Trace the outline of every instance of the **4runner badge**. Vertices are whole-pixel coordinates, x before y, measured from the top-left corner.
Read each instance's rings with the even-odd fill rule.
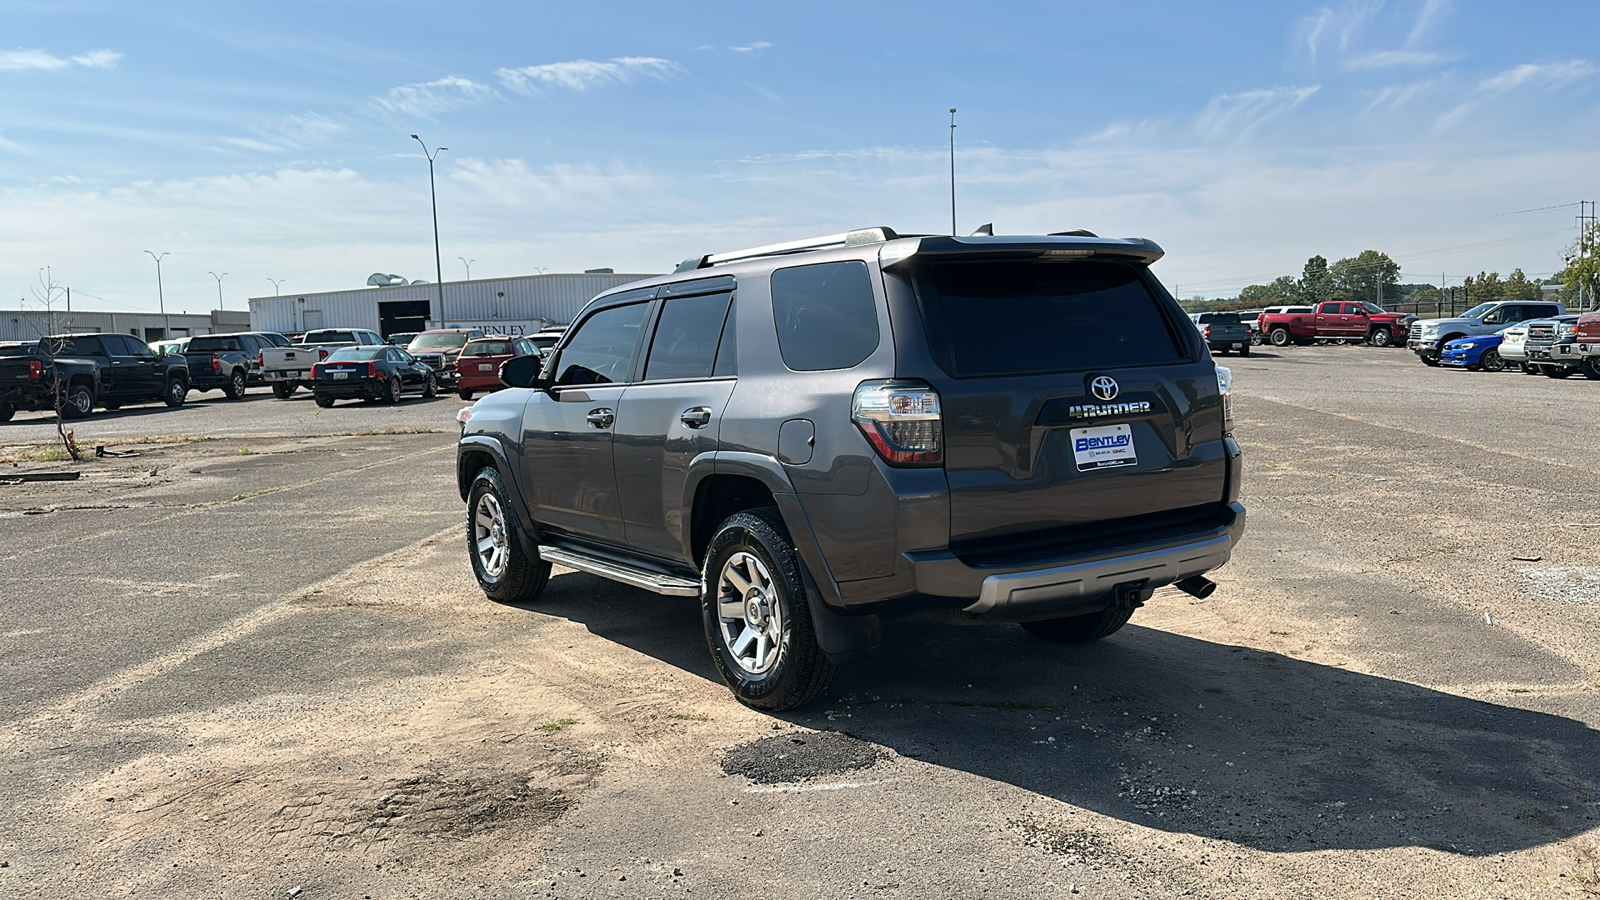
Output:
[[[1109,416],[1150,413],[1151,405],[1148,401],[1115,403],[1111,402],[1119,396],[1120,389],[1116,381],[1109,376],[1101,375],[1091,379],[1088,385],[1089,391],[1095,398],[1104,402],[1100,404],[1082,404],[1069,406],[1069,415],[1074,418],[1083,418],[1090,419]]]

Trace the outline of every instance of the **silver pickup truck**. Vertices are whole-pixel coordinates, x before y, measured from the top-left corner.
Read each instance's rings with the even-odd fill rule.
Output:
[[[380,346],[386,343],[380,335],[370,330],[350,328],[316,329],[306,333],[300,343],[287,347],[262,349],[258,355],[261,382],[271,385],[275,398],[288,399],[300,386],[310,386],[311,367],[326,358],[335,349],[348,346]]]

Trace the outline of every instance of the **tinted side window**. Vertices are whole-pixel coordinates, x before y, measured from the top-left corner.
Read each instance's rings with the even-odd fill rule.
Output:
[[[723,293],[665,300],[646,363],[645,380],[704,378],[712,374],[723,324],[726,318],[731,295]]]
[[[580,325],[559,357],[559,373],[555,380],[558,385],[604,384],[626,381],[630,376],[637,351],[639,335],[648,306],[647,302],[605,309],[590,316]]]
[[[713,374],[715,376],[733,376],[737,374],[737,353],[736,330],[737,304],[731,304],[722,329]]]
[[[52,355],[65,356],[84,356],[107,355],[98,337],[76,337],[60,340],[60,348]]]
[[[860,260],[779,269],[771,275],[772,302],[780,352],[787,367],[798,372],[849,368],[865,360],[878,346],[879,337],[876,304],[873,296],[868,267]]]

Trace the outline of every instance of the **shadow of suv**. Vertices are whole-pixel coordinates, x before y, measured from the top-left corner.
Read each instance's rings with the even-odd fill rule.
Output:
[[[960,622],[1015,622],[1044,639],[1077,644],[1115,633],[1159,586],[1173,584],[1204,597],[1215,587],[1203,575],[1225,563],[1243,532],[1240,449],[1231,436],[1231,373],[1213,363],[1200,336],[1148,268],[1163,252],[1152,241],[1073,234],[1029,236],[904,236],[878,228],[686,260],[673,274],[603,293],[585,308],[549,356],[508,360],[501,375],[510,387],[463,411],[457,468],[473,571],[488,597],[507,603],[530,599],[544,588],[553,562],[667,595],[698,597],[715,668],[743,703],[766,709],[794,708],[824,694],[837,667],[874,652],[882,615],[927,611]]]

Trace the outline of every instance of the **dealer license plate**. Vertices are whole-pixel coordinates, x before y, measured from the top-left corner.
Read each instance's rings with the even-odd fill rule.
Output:
[[[350,373],[346,372],[340,371],[331,373],[333,378],[337,380],[342,379],[347,379]]]
[[[1137,462],[1130,424],[1111,425],[1072,429],[1070,433],[1076,465],[1080,471],[1135,465]]]
[[[489,372],[493,370],[493,364],[479,364],[478,367],[479,371]]]

